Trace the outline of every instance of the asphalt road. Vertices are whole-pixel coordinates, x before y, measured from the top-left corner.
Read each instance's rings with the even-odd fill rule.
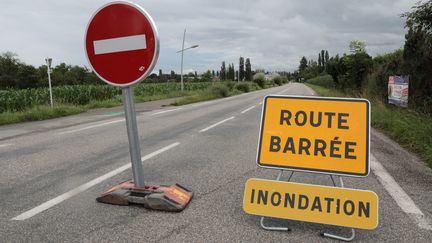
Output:
[[[96,203],[95,198],[115,184],[130,179],[132,174],[130,169],[121,170],[106,178],[100,178],[108,173],[130,163],[125,123],[120,109],[105,110],[47,121],[0,127],[0,242],[224,242],[322,242],[332,241],[319,235],[320,231],[348,235],[350,229],[288,220],[268,219],[268,223],[277,226],[290,226],[292,232],[274,232],[260,229],[259,217],[244,213],[242,207],[244,184],[248,178],[274,179],[278,171],[256,167],[255,161],[262,102],[264,95],[272,94],[313,95],[313,91],[301,84],[294,83],[279,87],[208,102],[193,104],[181,107],[170,107],[158,108],[162,104],[141,108],[137,114],[146,183],[158,183],[177,182],[192,190],[196,194],[187,209],[180,213],[169,213],[149,210],[139,207],[124,207]],[[377,193],[379,200],[379,227],[374,230],[357,230],[355,241],[380,242],[432,242],[432,170],[416,157],[379,132],[373,130],[371,151],[373,156],[370,176],[366,178],[344,178],[345,187],[371,190]],[[291,181],[327,185],[332,185],[329,176],[303,173],[295,173]],[[43,211],[30,215],[25,213],[41,205],[49,205]],[[60,196],[61,200],[55,202],[49,201]]]

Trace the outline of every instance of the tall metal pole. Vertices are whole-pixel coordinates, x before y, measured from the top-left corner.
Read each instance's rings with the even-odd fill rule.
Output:
[[[47,66],[47,70],[49,86],[50,102],[51,108],[53,108],[53,101],[52,90],[50,74],[51,72],[50,68],[52,60],[51,58],[46,58],[45,61],[46,59]]]
[[[133,89],[130,85],[126,87],[122,88],[123,102],[125,111],[127,130],[128,137],[129,141],[130,153],[132,165],[132,169],[134,181],[136,187],[144,187],[144,179],[142,163],[141,156],[141,152],[137,126],[135,110],[133,99]]]
[[[185,27],[184,33],[182,45],[181,56],[181,91],[185,90],[184,89],[183,76],[183,60],[184,50],[185,36],[186,32],[186,28]]]

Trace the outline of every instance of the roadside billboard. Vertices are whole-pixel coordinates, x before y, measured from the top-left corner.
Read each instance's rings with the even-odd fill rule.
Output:
[[[392,104],[404,107],[408,107],[408,94],[409,76],[407,75],[405,76],[389,76],[388,87],[388,100],[389,104]]]

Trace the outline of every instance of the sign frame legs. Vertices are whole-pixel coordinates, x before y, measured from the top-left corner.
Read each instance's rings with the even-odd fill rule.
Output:
[[[290,231],[292,230],[288,227],[284,227],[268,226],[264,224],[264,219],[267,217],[262,216],[260,219],[260,225],[263,229],[271,231]],[[276,181],[280,181],[282,175],[284,171],[285,170],[280,170],[277,176]],[[294,171],[292,171],[289,177],[288,182],[290,181],[292,176],[294,173]]]
[[[355,229],[351,227],[351,235],[348,237],[322,232],[319,234],[323,237],[331,238],[334,239],[348,242],[352,241],[355,237]],[[291,231],[291,229],[287,227],[285,227],[269,226],[264,224],[264,219],[267,217],[262,216],[260,219],[260,225],[263,229],[271,231]],[[284,170],[280,170],[277,176],[276,181],[281,181],[281,178],[283,174]],[[334,178],[333,175],[329,175],[332,181],[334,187],[338,187]],[[340,186],[342,188],[344,188],[344,183],[342,177],[343,176],[339,176]],[[290,181],[295,171],[291,171],[291,173],[287,181],[288,182]]]
[[[122,88],[122,94],[125,113],[126,122],[129,145],[134,183],[136,187],[140,187],[140,188],[145,186],[144,179],[142,162],[141,157],[141,150],[139,138],[137,125],[135,108],[133,98],[133,87],[128,86]]]
[[[328,233],[324,232],[321,233],[321,236],[330,238],[339,240],[348,242],[352,241],[355,237],[355,229],[353,228],[351,228],[351,234],[349,237],[345,237],[338,235]],[[343,188],[344,188],[344,183],[342,177],[343,176],[339,176],[340,183],[340,187]],[[334,187],[337,187],[336,183],[334,179],[333,175],[330,175],[330,177],[333,183]]]

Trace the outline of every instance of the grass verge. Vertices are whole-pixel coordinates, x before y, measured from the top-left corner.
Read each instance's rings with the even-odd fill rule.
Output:
[[[372,117],[371,122],[373,127],[383,132],[409,150],[416,153],[432,168],[432,117],[429,115],[422,114],[403,108],[388,105],[375,101],[371,101],[371,109]],[[317,93],[322,96],[339,97],[343,97],[352,96],[338,90],[326,88],[316,85],[306,84],[310,87]]]
[[[54,118],[80,113],[85,111],[87,108],[80,106],[60,105],[53,108],[49,106],[39,106],[20,112],[6,112],[0,113],[0,125],[10,124],[15,123],[29,121],[36,121]]]
[[[92,101],[86,105],[65,105],[61,104],[55,105],[53,109],[49,106],[36,106],[32,108],[26,109],[25,111],[13,112],[6,112],[0,113],[0,125],[3,125],[17,123],[31,121],[37,121],[61,117],[81,113],[91,109],[100,108],[109,108],[118,106],[122,105],[122,99],[120,95],[118,97],[111,99],[100,101]],[[173,92],[166,94],[148,96],[144,97],[140,96],[135,96],[133,100],[137,103],[172,98],[195,94],[199,91],[189,91],[187,92]]]

